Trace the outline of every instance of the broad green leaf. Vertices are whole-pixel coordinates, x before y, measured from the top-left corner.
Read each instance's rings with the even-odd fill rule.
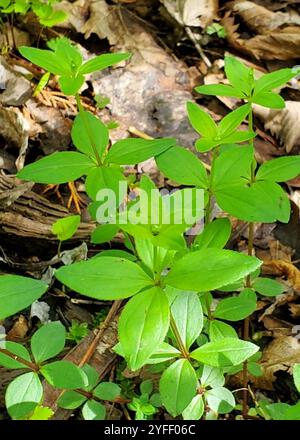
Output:
[[[158,287],[154,287],[140,293],[129,300],[122,313],[119,322],[119,338],[122,348],[125,357],[131,370],[137,370],[143,366],[164,340],[169,327],[169,306],[167,298],[163,291]]]
[[[39,49],[31,47],[23,46],[18,48],[19,51],[23,57],[27,59],[31,62],[46,70],[54,74],[61,75],[66,75],[71,74],[70,66],[67,62],[59,57],[53,52],[49,50]]]
[[[277,403],[266,405],[266,407],[264,408],[273,420],[285,420],[285,415],[287,411],[291,406],[285,403],[277,402],[279,403]]]
[[[31,362],[30,354],[24,346],[18,343],[7,341],[6,342],[5,340],[0,342],[0,348],[8,350],[15,355],[20,357],[29,362]],[[0,366],[10,369],[21,369],[28,368],[22,363],[17,360],[12,358],[1,352],[0,353]]]
[[[253,287],[255,291],[265,296],[276,296],[282,294],[286,289],[283,284],[282,284],[275,280],[267,278],[257,278],[253,283]]]
[[[67,17],[68,16],[67,13],[62,10],[53,10],[51,14],[45,18],[39,17],[39,22],[42,26],[51,27],[52,27],[64,21]]]
[[[24,309],[30,305],[44,294],[48,288],[48,285],[42,281],[16,275],[0,275],[0,300],[1,304],[0,313],[0,319],[4,319]]]
[[[30,420],[49,420],[54,415],[54,411],[50,408],[39,405],[37,406],[36,406],[33,412],[28,418]]]
[[[8,386],[6,391],[5,398],[6,407],[8,412],[12,419],[21,419],[29,415],[41,401],[43,394],[43,388],[39,378],[36,373],[31,372],[22,375],[13,380]]]
[[[236,130],[248,115],[251,109],[251,105],[249,104],[244,104],[235,110],[231,112],[224,117],[219,124],[218,129],[218,135],[222,138],[224,138],[228,136]]]
[[[85,404],[82,409],[82,414],[84,419],[87,420],[105,420],[106,411],[105,406],[100,403],[93,400],[88,400]]]
[[[286,224],[289,220],[290,214],[290,202],[284,190],[276,183],[268,181],[259,181],[254,183],[251,187],[239,185],[234,185],[221,188],[216,190],[215,194],[218,205],[225,211],[241,220],[252,222],[258,222],[271,223],[278,220]]]
[[[256,175],[256,180],[267,180],[275,182],[284,182],[294,178],[300,175],[300,156],[286,156],[278,158],[266,162],[261,165]]]
[[[254,96],[251,101],[256,104],[258,104],[265,107],[273,109],[283,109],[285,106],[285,102],[283,98],[279,95],[275,93],[271,92],[260,92],[260,93]]]
[[[230,321],[237,321],[242,320],[251,315],[255,311],[256,307],[256,296],[253,290],[249,289],[246,289],[237,296],[226,298],[220,301],[217,306],[213,314],[215,318],[224,319]]]
[[[171,312],[180,335],[182,341],[187,349],[191,348],[190,347],[197,338],[201,332],[203,327],[203,313],[200,300],[198,296],[195,292],[183,291],[178,294],[172,304],[171,308]]]
[[[86,296],[94,298],[108,300],[126,298],[135,294],[144,288],[153,284],[151,279],[138,265],[126,259],[115,257],[103,257],[101,258],[95,258],[59,268],[55,273],[56,278],[71,289]]]
[[[300,364],[298,363],[293,366],[293,377],[295,385],[299,393],[300,393]]]
[[[194,397],[190,403],[184,410],[182,414],[184,420],[200,420],[204,412],[204,406],[203,397],[199,394]]]
[[[66,95],[76,95],[79,91],[84,83],[84,76],[82,75],[70,76],[72,75],[64,75],[59,78],[58,82],[62,92]]]
[[[224,285],[231,283],[252,272],[261,265],[261,261],[254,257],[250,257],[233,251],[210,248],[193,252],[188,254],[176,261],[174,265],[165,279],[166,283],[174,287],[185,290],[204,291],[214,290]]]
[[[104,224],[96,227],[93,231],[91,235],[91,242],[97,244],[99,244],[111,241],[115,236],[120,228],[116,225],[112,224]]]
[[[176,140],[171,138],[165,138],[159,139],[149,140],[134,138],[120,140],[112,145],[104,161],[108,163],[113,163],[121,165],[125,165],[136,164],[142,162],[163,152],[172,146],[176,144]]]
[[[212,84],[208,85],[205,85],[196,87],[195,89],[198,93],[206,95],[219,96],[226,96],[240,98],[244,98],[245,96],[243,92],[229,85],[221,84]]]
[[[145,394],[146,394],[150,395],[153,391],[153,381],[150,379],[146,380],[144,380],[140,385],[140,391],[142,395]]]
[[[112,401],[119,397],[121,393],[121,389],[116,383],[110,382],[102,382],[94,389],[93,394],[100,399]]]
[[[52,224],[51,230],[53,234],[57,236],[58,240],[63,241],[70,239],[75,233],[77,230],[79,226],[80,222],[80,215],[71,215],[73,216],[69,216],[61,218],[56,221]]]
[[[205,137],[210,138],[214,138],[218,133],[217,125],[209,114],[200,107],[200,106],[193,102],[189,101],[187,104],[187,110],[189,119],[192,126],[198,133]]]
[[[155,270],[160,271],[164,269],[167,265],[168,261],[172,260],[174,252],[161,247],[155,247],[153,244],[152,239],[142,239],[137,237],[135,240],[135,245],[136,251],[141,261],[154,273]],[[156,252],[156,257],[154,262],[154,255]]]
[[[81,407],[83,404],[87,399],[88,398],[84,396],[75,391],[66,391],[60,395],[57,402],[58,406],[65,409],[72,410]]]
[[[234,337],[238,338],[238,336],[234,328],[231,326],[223,322],[216,320],[214,320],[210,322],[209,327],[209,337],[212,342],[215,341],[225,338],[234,338]]]
[[[232,411],[235,405],[235,400],[233,394],[227,389],[223,387],[218,387],[210,390],[205,393],[205,395],[209,408],[216,412],[220,414],[224,414],[228,413]]]
[[[263,374],[263,369],[261,365],[255,362],[247,362],[247,366],[248,372],[252,375],[256,377],[262,376]]]
[[[180,356],[181,355],[179,350],[167,343],[163,342],[160,346],[152,355],[149,359],[148,358],[147,364],[155,364],[167,361],[175,358]]]
[[[83,74],[87,74],[91,73],[113,66],[113,65],[121,62],[130,58],[132,54],[128,53],[116,53],[112,54],[103,54],[95,57],[89,60],[82,65],[79,69],[79,73]]]
[[[83,154],[76,152],[56,152],[24,167],[16,176],[21,179],[38,183],[60,184],[75,180],[88,173],[89,169],[95,166],[94,162],[89,158]]]
[[[188,360],[184,359],[180,359],[168,367],[163,373],[160,380],[159,389],[163,404],[171,415],[175,417],[183,412],[195,396],[196,395],[197,379],[195,371]]]
[[[194,185],[203,188],[208,188],[208,182],[207,173],[204,166],[195,154],[183,147],[173,146],[164,152],[156,156],[156,162],[158,167],[163,173],[167,177],[178,183],[186,185]]]
[[[300,420],[300,401],[298,401],[295,405],[291,405],[286,411],[284,414],[284,420]]]
[[[230,237],[231,233],[231,224],[229,218],[218,218],[212,222],[205,225],[204,229],[196,238],[194,242],[195,247],[200,249],[209,248],[223,248],[228,241]]]
[[[94,167],[89,170],[85,183],[86,191],[90,198],[94,200],[98,200],[100,202],[99,206],[109,197],[113,197],[114,203],[116,205],[111,208],[117,208],[122,200],[119,200],[127,194],[127,182],[120,168],[118,167],[103,167]],[[125,188],[125,192],[123,195],[122,193]],[[103,190],[103,193],[98,192]]]
[[[100,119],[91,113],[87,111],[80,111],[76,117],[72,126],[71,137],[72,135],[72,140],[76,148],[81,152],[87,155],[95,157],[95,150],[99,154],[100,158],[102,157],[108,144],[109,140],[109,132],[107,128]]]
[[[54,321],[56,322],[51,322],[44,325],[39,329],[35,332],[31,339],[31,350],[34,357],[35,361],[39,364],[55,356],[60,353],[63,349],[65,344],[65,338],[66,334],[65,327],[58,321]]]
[[[129,259],[127,260],[135,262],[137,261],[137,257],[129,252],[117,249],[111,249],[107,250],[104,250],[93,256],[92,258],[107,257],[119,257],[125,259]]]
[[[258,351],[259,347],[247,341],[245,341],[235,338],[226,338],[205,344],[191,353],[191,357],[202,363],[217,367],[223,367],[239,365],[251,356]]]
[[[227,136],[222,138],[218,143],[221,145],[226,144],[230,144],[244,142],[255,137],[256,136],[255,132],[245,131],[237,131],[232,133]]]
[[[212,183],[213,191],[217,191],[224,188],[226,189],[229,185],[233,186],[238,184],[243,185],[246,183],[247,179],[251,179],[251,167],[254,156],[254,149],[250,146],[245,146],[243,147],[236,147],[222,153],[218,157],[215,161]]]
[[[204,364],[200,366],[200,367],[197,371],[200,377],[201,386],[205,388],[211,387],[210,388],[222,387],[225,383],[225,378],[222,372],[222,369],[213,367]]]
[[[262,77],[255,81],[254,96],[255,96],[259,93],[272,90],[286,83],[296,75],[296,72],[289,68],[284,68],[286,69],[282,69],[263,75]]]
[[[71,362],[64,360],[60,361],[56,361],[43,366],[40,370],[41,373],[49,384],[56,388],[69,390],[86,387],[88,384],[88,380],[86,375],[83,370]]]
[[[250,94],[252,85],[251,70],[236,58],[232,56],[225,56],[225,70],[226,76],[229,81],[234,88],[243,92],[248,96]]]

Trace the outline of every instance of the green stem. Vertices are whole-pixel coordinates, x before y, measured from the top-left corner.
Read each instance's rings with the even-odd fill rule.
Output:
[[[205,216],[205,224],[208,224],[211,220],[211,215],[213,208],[212,203],[212,199],[213,195],[212,188],[213,179],[215,162],[219,152],[219,146],[218,146],[213,149],[212,154],[211,170],[209,178],[208,198],[208,201]]]
[[[88,135],[89,140],[93,149],[94,154],[97,161],[98,166],[102,166],[102,162],[96,147],[95,143],[94,143],[92,134],[90,130],[90,127],[87,120],[86,115],[86,114],[82,105],[80,97],[78,93],[75,96],[78,109],[79,113],[81,114],[86,131]]]

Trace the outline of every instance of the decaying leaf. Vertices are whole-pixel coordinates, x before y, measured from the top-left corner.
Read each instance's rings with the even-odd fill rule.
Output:
[[[218,0],[160,0],[165,7],[169,13],[180,25],[185,26],[199,26],[204,28],[211,23],[213,19],[217,18],[218,4]]]
[[[300,17],[298,13],[292,13],[272,12],[267,9],[252,2],[246,1],[235,1],[228,4],[229,11],[225,15],[222,21],[227,33],[227,41],[237,50],[246,53],[258,59],[275,60],[286,60],[299,58],[300,54]],[[235,20],[234,14],[236,14],[243,20],[250,30],[256,32],[256,35],[250,38],[242,38],[238,30],[239,28],[238,20]]]
[[[254,113],[263,121],[265,129],[270,131],[279,141],[284,146],[287,153],[293,152],[294,154],[300,151],[300,127],[299,123],[300,117],[300,102],[296,101],[286,101],[286,107],[282,110],[274,110],[254,104]]]
[[[31,95],[32,91],[30,82],[26,78],[20,74],[14,71],[12,67],[8,64],[2,56],[0,58],[0,87],[1,91],[0,96],[0,104],[8,106],[19,106],[24,104],[28,100]]]
[[[296,266],[289,262],[282,260],[270,260],[268,261],[264,261],[263,266],[263,272],[266,274],[270,274],[278,276],[285,276],[293,288],[297,293],[300,293],[300,270]]]

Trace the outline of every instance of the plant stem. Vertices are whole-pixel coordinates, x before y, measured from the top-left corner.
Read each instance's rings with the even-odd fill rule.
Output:
[[[57,253],[58,258],[61,258],[61,251],[62,241],[59,241]]]
[[[35,372],[38,372],[39,370],[39,366],[17,355],[6,349],[0,348],[0,352],[14,360],[24,365],[24,366],[29,368]]]
[[[170,313],[170,326],[178,345],[178,347],[184,358],[189,359],[189,354],[185,347],[185,346],[182,340],[175,321],[173,316],[171,312]]]
[[[218,150],[219,146],[218,146],[213,149],[212,154],[212,159],[210,173],[209,180],[208,197],[208,201],[206,210],[205,215],[205,224],[208,224],[211,220],[211,214],[213,209],[212,202],[213,193],[212,190],[212,184],[213,180],[214,170],[215,161],[218,155]]]
[[[248,414],[248,374],[247,361],[245,361],[243,365],[243,400],[242,409],[243,417],[246,418]],[[254,232],[254,223],[250,222],[248,225],[248,255],[252,256],[253,252]],[[244,319],[243,328],[243,339],[247,341],[250,339],[250,316]],[[249,131],[253,131],[253,113],[252,106],[248,116],[248,127]],[[246,287],[251,289],[251,277],[249,274],[246,278]],[[254,174],[255,170],[253,164],[251,166],[251,185],[254,181],[255,176]],[[254,147],[254,141],[252,138],[249,142],[249,146]]]
[[[101,159],[97,150],[97,148],[93,140],[92,133],[90,132],[90,128],[88,122],[86,118],[86,114],[83,108],[79,94],[77,93],[75,96],[78,109],[78,110],[81,115],[82,116],[86,131],[88,135],[89,140],[93,149],[94,154],[97,161],[98,166],[101,166],[102,164]]]

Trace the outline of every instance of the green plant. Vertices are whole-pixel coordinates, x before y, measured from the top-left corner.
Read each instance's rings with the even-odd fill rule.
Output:
[[[173,139],[154,140],[132,139],[118,141],[108,148],[108,128],[93,115],[82,108],[79,93],[85,74],[128,58],[128,54],[102,55],[84,63],[78,51],[64,39],[50,44],[52,51],[24,48],[20,52],[29,59],[58,76],[60,85],[64,93],[76,94],[79,112],[72,127],[72,140],[79,152],[56,153],[27,166],[19,173],[19,177],[41,183],[61,183],[87,175],[86,190],[91,199],[90,212],[97,221],[105,202],[96,198],[100,189],[111,189],[116,196],[113,212],[93,231],[92,240],[98,243],[110,241],[120,229],[123,233],[128,251],[114,249],[102,252],[87,260],[57,268],[55,278],[70,289],[83,295],[101,300],[117,300],[129,298],[120,316],[118,327],[119,341],[114,350],[126,360],[129,368],[135,371],[146,365],[160,364],[162,372],[159,385],[161,403],[173,417],[180,415],[185,419],[215,418],[238,407],[232,393],[224,385],[224,376],[242,370],[245,393],[243,397],[243,417],[248,417],[248,373],[260,375],[258,346],[250,342],[249,318],[256,308],[257,295],[276,296],[284,292],[284,287],[275,280],[260,277],[261,261],[253,256],[253,222],[289,221],[290,205],[287,195],[279,184],[300,174],[300,156],[289,156],[272,160],[258,166],[254,152],[253,103],[282,108],[284,102],[281,97],[271,91],[296,75],[294,69],[285,69],[254,79],[253,71],[232,57],[225,58],[225,72],[231,84],[203,86],[196,89],[199,93],[232,96],[247,102],[227,115],[217,126],[209,115],[194,103],[188,103],[187,108],[191,124],[201,136],[194,146],[201,152],[210,150],[213,157],[209,174],[196,155],[177,145]],[[134,184],[135,199],[119,193],[119,183],[125,180],[120,166],[139,162],[154,155],[158,166],[167,177],[187,187],[163,196],[147,176]],[[248,255],[224,249],[231,235],[230,215],[249,223]],[[21,309],[15,301],[7,307],[7,299],[15,296],[14,283],[17,289],[30,279],[2,276],[0,282],[4,288],[4,318]],[[147,383],[129,405],[139,419],[155,414]],[[90,389],[83,395],[90,409],[102,417],[104,410],[94,411],[96,402]],[[228,217],[214,219],[213,208],[214,199]],[[236,329],[230,323],[244,320],[243,340],[239,338]],[[38,298],[48,287],[33,279]],[[205,228],[199,233],[192,228],[205,216]],[[24,307],[30,304],[28,290],[24,289]],[[248,130],[238,130],[244,119],[248,119]],[[296,366],[295,381],[299,387],[298,370]],[[166,205],[169,216],[165,222]],[[220,292],[227,296],[219,300]],[[218,290],[218,301],[213,295]]]
[[[130,410],[135,412],[135,420],[146,420],[150,418],[158,411],[157,408],[161,406],[161,401],[159,393],[153,393],[153,385],[152,380],[149,379],[144,381],[140,384],[139,390],[141,395],[133,397],[132,401],[127,405]]]
[[[0,0],[0,12],[4,14],[20,14],[24,15],[30,11],[32,11],[38,18],[39,22],[42,26],[51,27],[56,25],[66,19],[67,15],[63,10],[54,8],[53,5],[59,2],[59,0],[48,0],[44,1],[40,0]]]
[[[227,33],[224,27],[218,23],[212,23],[214,24],[210,25],[206,28],[206,32],[208,35],[212,35],[216,34],[219,38],[226,38]]]
[[[78,343],[85,337],[87,336],[89,332],[88,328],[88,324],[84,322],[85,323],[80,323],[75,320],[72,320],[71,326],[70,326],[66,335],[66,339],[72,341],[77,344]]]

